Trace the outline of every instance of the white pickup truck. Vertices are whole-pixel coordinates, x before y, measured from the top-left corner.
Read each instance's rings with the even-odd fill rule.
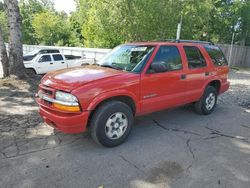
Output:
[[[80,66],[86,64],[91,64],[91,60],[87,59],[69,60],[66,59],[63,54],[57,53],[52,53],[48,54],[42,54],[38,55],[33,59],[30,61],[24,61],[24,64],[25,68],[32,70],[37,74],[44,74],[51,71],[67,68]]]

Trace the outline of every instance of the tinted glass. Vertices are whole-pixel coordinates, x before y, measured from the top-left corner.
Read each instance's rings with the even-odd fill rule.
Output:
[[[62,55],[58,54],[57,55],[53,55],[54,62],[55,61],[62,61],[63,59]]]
[[[154,58],[153,62],[155,63],[159,62],[160,63],[164,63],[168,71],[178,70],[182,69],[182,63],[180,54],[178,48],[174,46],[161,46],[157,52],[156,56]]]
[[[59,50],[55,50],[51,49],[52,50],[48,49],[44,49],[46,50],[40,50],[39,54],[53,53],[60,53]]]
[[[185,46],[184,48],[188,62],[188,67],[191,69],[197,68],[201,68],[206,66],[206,63],[205,59],[198,48],[193,46]]]
[[[108,68],[118,69],[130,72],[134,72],[139,73],[151,55],[155,47],[154,46],[128,45],[123,45],[119,46],[114,49],[99,61],[97,64],[104,67],[110,67]]]
[[[59,53],[59,50],[48,50],[48,53]]]
[[[227,65],[227,61],[223,53],[220,49],[219,47],[213,46],[205,46],[205,48],[208,53],[214,64],[214,65],[219,66],[223,66]]]
[[[51,59],[50,55],[45,55],[41,57],[39,61],[40,62],[46,62],[51,61]]]

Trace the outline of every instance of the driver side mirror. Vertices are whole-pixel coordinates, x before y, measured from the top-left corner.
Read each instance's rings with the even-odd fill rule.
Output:
[[[156,61],[158,62],[153,62],[150,67],[150,73],[159,73],[168,71],[167,67],[164,61]]]

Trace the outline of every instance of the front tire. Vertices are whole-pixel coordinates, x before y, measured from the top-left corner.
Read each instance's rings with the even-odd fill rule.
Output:
[[[198,114],[205,115],[211,114],[216,106],[217,102],[217,92],[215,88],[211,86],[207,86],[207,88],[205,90],[203,95],[199,101],[195,103],[195,109]]]
[[[125,141],[129,134],[131,130],[133,123],[134,118],[133,113],[130,107],[126,104],[122,102],[118,101],[109,101],[98,107],[91,120],[91,135],[94,141],[98,144],[108,147],[113,147],[119,145]]]

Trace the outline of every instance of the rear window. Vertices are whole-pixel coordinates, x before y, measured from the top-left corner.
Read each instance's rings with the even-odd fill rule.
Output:
[[[39,54],[53,53],[60,53],[59,50],[47,49],[43,50],[40,50]]]
[[[206,63],[205,59],[198,48],[194,46],[184,46],[184,48],[188,62],[188,68],[190,69],[194,69],[199,68],[206,67]]]
[[[62,55],[58,54],[57,55],[53,55],[54,62],[55,61],[62,61],[63,59]]]
[[[217,66],[224,66],[228,64],[226,59],[223,53],[219,47],[213,46],[205,46],[205,49],[209,55],[212,60],[213,64]]]

